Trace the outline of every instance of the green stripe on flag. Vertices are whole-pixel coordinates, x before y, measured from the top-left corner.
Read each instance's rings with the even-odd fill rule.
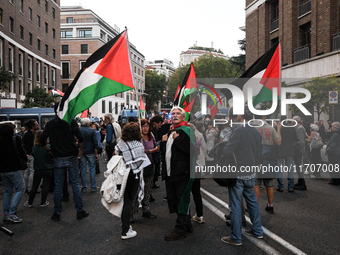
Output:
[[[100,99],[104,97],[112,95],[133,89],[120,83],[109,79],[104,77],[102,77],[98,82],[85,88],[79,92],[79,94],[69,102],[67,111],[64,116],[63,120],[70,123],[73,118],[79,113],[87,109]]]
[[[260,92],[260,93],[253,97],[253,106],[256,107],[256,105],[257,105],[263,102],[272,101],[272,90],[264,86],[263,86]],[[279,100],[279,95],[278,98]]]

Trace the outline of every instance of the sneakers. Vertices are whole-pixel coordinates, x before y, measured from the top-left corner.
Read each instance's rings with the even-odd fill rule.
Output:
[[[284,192],[284,190],[280,188],[275,189],[280,192]]]
[[[197,214],[195,214],[192,219],[192,220],[201,224],[204,223],[204,219],[203,216],[198,217]]]
[[[56,214],[56,213],[52,215],[51,218],[54,222],[55,220],[55,222],[60,221],[60,214]]]
[[[270,207],[267,205],[265,209],[269,214],[274,214],[274,207]]]
[[[295,185],[294,188],[296,190],[307,190],[307,189],[306,185],[298,184],[299,185]]]
[[[186,233],[181,234],[174,232],[171,233],[167,235],[165,235],[164,240],[167,241],[173,241],[181,239],[186,237]]]
[[[89,213],[87,211],[83,210],[81,212],[77,212],[77,219],[82,219],[89,216]]]
[[[235,241],[235,240],[230,237],[232,236],[227,236],[229,237],[222,237],[221,240],[222,242],[233,245],[238,246],[242,245],[242,243],[239,243]]]
[[[152,219],[156,219],[154,218],[158,217],[151,212],[150,211],[146,212],[143,212],[142,217]]]
[[[130,228],[127,233],[126,233],[122,235],[121,234],[121,239],[125,240],[131,238],[135,237],[137,234],[137,232],[132,230],[132,229],[131,225]]]
[[[30,205],[28,201],[27,200],[24,204],[24,206],[29,208],[32,207],[31,203]]]
[[[7,214],[9,215],[5,215],[3,221],[4,222],[20,223],[22,223],[23,220],[16,215],[14,213],[13,215]]]
[[[41,207],[45,207],[49,205],[50,203],[47,201],[46,201],[42,204],[40,204]]]
[[[261,235],[257,235],[251,230],[246,230],[245,233],[246,234],[250,236],[252,236],[259,239],[263,239],[263,235],[259,236]]]

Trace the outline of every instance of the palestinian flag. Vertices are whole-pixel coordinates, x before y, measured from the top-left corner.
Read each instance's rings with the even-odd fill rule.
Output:
[[[175,98],[174,100],[176,100],[179,94],[181,88],[180,84],[179,84],[176,91]]]
[[[234,82],[232,84],[240,88],[243,92],[244,98],[247,103],[248,95],[248,87],[252,87],[252,101],[254,107],[259,104],[263,102],[272,101],[272,94],[273,88],[277,88],[278,92],[278,96],[280,95],[281,81],[280,82],[281,74],[281,52],[280,41],[268,51],[255,62],[250,68],[246,70],[244,74]],[[221,89],[222,93],[224,93],[228,99],[232,98],[231,92],[227,89]],[[231,99],[228,103],[232,104]]]
[[[190,67],[187,72],[182,83],[181,90],[180,88],[179,96],[177,96],[174,102],[174,106],[179,106],[183,108],[186,112],[190,112],[195,100],[195,95],[198,91],[196,76],[193,63],[191,63]]]
[[[85,109],[87,110],[83,111],[80,117],[81,118],[87,118],[88,117],[89,109]]]
[[[142,97],[141,98],[139,108],[139,114],[141,118],[142,116],[142,115],[146,116],[145,115],[145,106],[143,102]],[[143,113],[144,113],[144,114],[141,114]]]
[[[101,47],[88,58],[84,66],[79,72],[65,93],[60,103],[58,110],[58,116],[65,121],[69,123],[79,113],[89,108],[101,98],[129,90],[134,89],[133,78],[133,74],[130,59],[130,55],[129,44],[126,30],[119,35]]]
[[[61,91],[57,89],[56,90],[52,89],[47,93],[51,92],[52,96],[56,98],[56,97],[60,97],[64,96],[64,93]]]

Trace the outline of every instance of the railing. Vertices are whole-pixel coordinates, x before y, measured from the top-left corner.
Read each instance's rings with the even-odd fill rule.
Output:
[[[303,60],[311,58],[310,57],[310,45],[306,45],[304,46],[303,46],[294,50],[294,62],[298,62]]]
[[[333,51],[340,50],[340,33],[336,34],[333,36]]]
[[[98,22],[98,20],[94,18],[85,18],[83,19],[73,19],[72,21],[74,22],[68,22],[66,21],[71,21],[72,20],[63,19],[61,19],[61,23],[91,23]]]
[[[299,16],[301,16],[311,11],[311,0],[307,2],[300,5],[299,8]]]
[[[271,31],[273,31],[279,28],[279,19],[275,19],[277,20],[273,20],[271,24]]]

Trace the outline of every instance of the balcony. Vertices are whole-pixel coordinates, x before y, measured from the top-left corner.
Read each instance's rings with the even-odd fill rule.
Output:
[[[311,0],[307,2],[300,5],[299,8],[299,16],[301,16],[311,11]]]
[[[333,51],[335,51],[340,50],[340,33],[333,35]]]
[[[279,28],[279,19],[276,19],[272,21],[271,26],[271,31],[273,31]]]
[[[295,49],[293,54],[294,56],[294,63],[297,62],[302,61],[306,59],[309,59],[310,57],[310,45],[306,45],[304,46],[303,46],[299,48]]]

